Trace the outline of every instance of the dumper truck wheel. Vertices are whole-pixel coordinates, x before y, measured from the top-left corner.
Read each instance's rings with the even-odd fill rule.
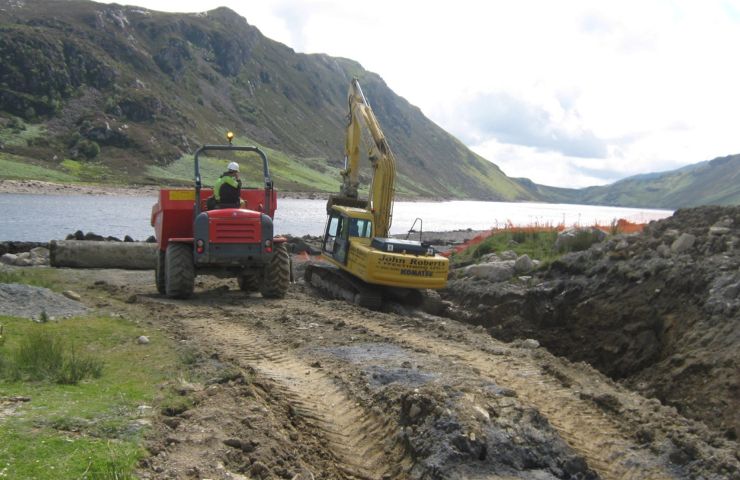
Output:
[[[268,298],[283,298],[288,290],[290,279],[290,257],[285,243],[275,244],[275,249],[274,254],[268,265],[265,267],[262,284],[260,286],[260,291],[263,297]]]
[[[155,281],[156,287],[158,292],[163,295],[166,293],[165,276],[165,252],[158,249],[157,252],[157,260],[155,270]]]
[[[238,285],[241,290],[245,292],[257,291],[260,287],[260,279],[258,274],[242,274],[237,277]]]
[[[192,249],[190,245],[175,243],[170,243],[167,248],[165,258],[165,284],[167,297],[174,298],[187,298],[192,295],[194,287],[195,272]]]

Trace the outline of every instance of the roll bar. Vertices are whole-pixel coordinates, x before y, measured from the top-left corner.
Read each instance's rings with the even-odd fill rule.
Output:
[[[197,149],[194,155],[195,195],[194,215],[197,217],[201,212],[201,197],[200,193],[202,186],[199,164],[199,157],[201,153],[209,150],[216,151],[240,151],[255,152],[261,157],[263,164],[263,170],[265,186],[265,206],[271,205],[273,185],[270,174],[268,160],[264,152],[257,147],[253,146],[214,145],[204,145]]]

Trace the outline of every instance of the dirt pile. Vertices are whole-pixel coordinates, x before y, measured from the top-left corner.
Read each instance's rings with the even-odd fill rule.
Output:
[[[740,428],[740,359],[737,354],[740,340],[740,207],[701,207],[679,210],[670,218],[650,223],[641,234],[615,236],[584,251],[566,255],[529,277],[496,283],[470,278],[454,278],[443,296],[459,306],[450,310],[454,318],[484,326],[493,336],[508,341],[518,338],[534,338],[554,354],[585,362],[643,394],[675,407],[682,415],[703,421],[734,441]]]

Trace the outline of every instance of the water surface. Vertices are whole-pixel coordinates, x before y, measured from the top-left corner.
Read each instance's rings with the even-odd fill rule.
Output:
[[[77,230],[122,238],[127,234],[137,240],[144,240],[154,233],[150,223],[151,209],[157,198],[151,195],[135,196],[0,194],[0,240],[35,241],[43,242],[63,238]],[[642,223],[670,216],[672,212],[665,210],[559,204],[464,201],[443,202],[396,202],[391,233],[396,234],[406,233],[417,218],[423,218],[423,231],[445,231],[466,229],[481,230],[506,226],[509,222],[515,225],[559,225],[590,225],[597,223],[604,225],[621,218],[634,222]],[[275,220],[275,234],[318,235],[323,233],[325,218],[325,200],[300,199],[279,199]]]

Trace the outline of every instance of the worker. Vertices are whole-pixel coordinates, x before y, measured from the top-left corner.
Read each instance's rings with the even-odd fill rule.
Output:
[[[239,164],[235,162],[230,162],[227,167],[227,171],[222,174],[216,182],[213,190],[216,203],[220,208],[238,208],[240,205],[240,197],[241,181],[239,177]]]

